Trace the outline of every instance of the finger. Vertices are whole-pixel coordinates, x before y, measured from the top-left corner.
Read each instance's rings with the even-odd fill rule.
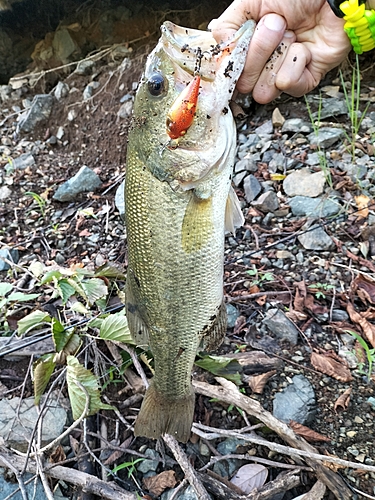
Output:
[[[305,45],[300,43],[293,43],[290,47],[280,68],[277,74],[275,84],[279,90],[295,97],[299,97],[315,88],[323,76],[323,73],[313,74],[308,68],[312,58],[311,53]]]
[[[209,23],[208,28],[211,29],[214,37],[218,43],[223,40],[225,41],[233,35],[233,33],[239,29],[241,25],[249,19],[254,19],[255,21],[259,21],[259,1],[249,0],[234,0],[218,19],[214,19]]]
[[[252,91],[270,57],[283,39],[286,26],[284,18],[276,14],[268,14],[263,17],[257,26],[250,44],[244,70],[237,84],[237,88],[240,92],[245,93]]]
[[[296,38],[296,35],[291,31],[286,31],[280,43],[269,58],[253,88],[252,97],[258,102],[262,104],[270,102],[281,94],[281,89],[277,88],[276,81],[279,69],[283,66],[284,61],[287,56],[289,48],[293,45]]]

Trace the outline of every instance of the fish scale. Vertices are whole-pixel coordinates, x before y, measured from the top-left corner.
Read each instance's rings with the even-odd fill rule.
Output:
[[[159,43],[150,56],[135,99],[133,125],[129,135],[125,191],[125,221],[127,230],[128,268],[126,287],[126,305],[129,328],[137,345],[149,345],[154,357],[155,374],[147,391],[135,424],[135,435],[157,438],[165,433],[171,434],[185,443],[190,435],[194,411],[194,395],[191,383],[191,373],[197,351],[201,343],[211,348],[220,343],[226,331],[226,316],[223,301],[223,272],[225,221],[229,209],[232,226],[237,201],[229,185],[236,144],[236,132],[232,116],[224,111],[234,87],[233,81],[239,74],[243,66],[252,29],[245,26],[230,47],[225,43],[225,57],[217,51],[201,61],[202,77],[196,115],[183,137],[172,143],[167,134],[166,124],[168,113],[181,92],[181,87],[193,79],[193,72],[187,67],[181,68],[171,51],[180,54],[183,41],[189,39],[190,60],[186,47],[183,51],[185,59],[194,66],[194,59],[197,49],[194,45],[194,37],[199,35],[199,48],[206,38],[208,47],[213,47],[211,35],[197,30],[189,30],[167,23]],[[232,51],[237,52],[238,62],[232,79],[225,75],[225,68]],[[213,77],[212,67],[216,63],[218,74]],[[221,89],[215,91],[216,81]]]

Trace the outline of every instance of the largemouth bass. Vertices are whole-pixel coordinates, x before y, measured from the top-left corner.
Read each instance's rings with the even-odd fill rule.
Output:
[[[221,343],[226,330],[226,314],[223,302],[223,270],[225,230],[241,224],[243,220],[238,201],[230,182],[236,144],[236,128],[228,105],[245,61],[247,50],[255,25],[248,20],[231,40],[218,45],[209,32],[183,28],[166,21],[161,28],[162,34],[158,44],[149,57],[135,98],[132,129],[129,135],[125,190],[125,221],[127,230],[128,266],[126,289],[126,305],[129,328],[137,345],[149,344],[154,356],[155,374],[145,395],[135,426],[135,435],[157,438],[167,432],[183,442],[189,439],[194,413],[194,394],[191,384],[191,373],[198,347],[213,348]]]

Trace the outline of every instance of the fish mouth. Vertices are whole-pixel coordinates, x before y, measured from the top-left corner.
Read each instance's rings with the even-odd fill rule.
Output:
[[[164,50],[171,60],[188,74],[193,75],[199,74],[202,80],[210,82],[214,81],[218,72],[222,66],[226,67],[229,57],[235,59],[241,52],[245,52],[245,55],[255,27],[255,22],[250,20],[244,23],[231,39],[218,44],[209,31],[204,31],[182,27],[175,24],[169,21],[164,22],[161,28],[162,35],[161,39]],[[238,79],[241,72],[243,64],[238,64],[236,73],[232,76]]]

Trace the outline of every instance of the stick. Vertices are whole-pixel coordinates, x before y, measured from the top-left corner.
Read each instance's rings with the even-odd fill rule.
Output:
[[[107,483],[92,475],[73,469],[67,467],[50,465],[44,468],[46,476],[65,481],[68,483],[81,487],[83,491],[91,493],[105,500],[137,500],[136,493],[128,492],[113,482]],[[25,458],[14,455],[5,455],[0,452],[0,466],[9,468],[13,467],[18,471],[23,469],[26,463]],[[25,470],[35,475],[37,472],[37,465],[33,460],[29,460]]]
[[[315,458],[311,458],[311,454],[317,454],[317,450],[302,438],[296,435],[288,425],[277,419],[270,413],[263,409],[259,402],[250,398],[239,392],[237,386],[233,383],[223,378],[217,377],[216,379],[222,386],[214,386],[203,382],[193,381],[193,386],[196,392],[211,397],[217,398],[227,403],[237,406],[264,423],[286,441],[289,445],[298,450],[308,452],[305,460],[314,470],[317,476],[332,492],[338,500],[346,500],[351,497],[352,493],[343,480],[334,472],[326,467]],[[328,460],[330,457],[321,456],[321,460]],[[268,443],[264,439],[264,444]]]

